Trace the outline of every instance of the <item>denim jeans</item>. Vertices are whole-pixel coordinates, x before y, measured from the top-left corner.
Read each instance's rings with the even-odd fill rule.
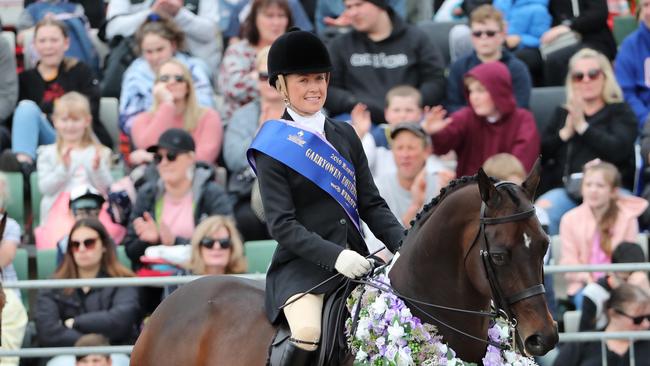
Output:
[[[15,153],[20,153],[28,155],[34,160],[36,159],[36,151],[39,145],[51,144],[55,142],[56,138],[56,132],[54,128],[36,103],[30,100],[23,100],[18,105],[14,113],[12,129],[12,151]]]
[[[545,193],[538,198],[538,202],[544,200],[550,201],[551,205],[545,208],[549,218],[549,224],[548,235],[558,235],[560,222],[563,215],[570,210],[577,207],[577,203],[571,199],[564,188],[555,188]]]

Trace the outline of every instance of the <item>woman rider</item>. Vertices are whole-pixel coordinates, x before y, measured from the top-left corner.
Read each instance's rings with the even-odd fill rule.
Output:
[[[279,243],[268,271],[266,281],[266,312],[271,322],[276,323],[286,317],[291,333],[290,344],[283,353],[281,365],[305,365],[319,345],[323,299],[341,283],[342,275],[317,286],[337,272],[348,278],[357,278],[369,272],[371,264],[364,256],[368,255],[368,250],[359,230],[359,223],[362,219],[391,252],[396,252],[404,230],[379,194],[373,181],[361,143],[351,125],[328,118],[321,111],[326,99],[330,72],[332,67],[326,47],[316,36],[308,32],[292,29],[273,43],[268,56],[269,83],[283,95],[286,106],[282,120],[272,120],[264,123],[249,150],[249,160],[257,172],[265,214],[271,235]]]

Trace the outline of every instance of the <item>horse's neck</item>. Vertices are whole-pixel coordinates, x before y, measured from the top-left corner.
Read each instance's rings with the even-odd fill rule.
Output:
[[[471,282],[467,270],[464,255],[478,229],[478,223],[475,230],[472,224],[478,222],[467,218],[468,212],[475,212],[478,219],[478,209],[469,209],[465,206],[460,206],[451,197],[447,197],[427,219],[421,223],[422,227],[408,236],[399,258],[394,265],[390,277],[392,283],[400,293],[432,303],[474,310],[485,309],[489,306],[489,298],[478,291]],[[456,214],[450,213],[457,210]]]

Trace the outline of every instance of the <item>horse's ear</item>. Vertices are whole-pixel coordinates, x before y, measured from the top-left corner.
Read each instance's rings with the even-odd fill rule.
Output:
[[[538,157],[533,166],[530,172],[522,184],[523,188],[527,194],[528,198],[532,201],[534,201],[535,193],[538,186],[540,180],[541,170],[541,159],[542,158]]]
[[[477,174],[478,180],[479,191],[481,196],[482,201],[489,207],[493,207],[497,204],[498,200],[498,192],[496,188],[482,168],[480,168]]]

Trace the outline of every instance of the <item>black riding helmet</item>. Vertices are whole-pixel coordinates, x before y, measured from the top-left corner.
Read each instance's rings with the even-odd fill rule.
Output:
[[[290,29],[284,34],[274,41],[269,51],[267,64],[269,76],[269,84],[274,88],[278,75],[282,75],[298,73],[314,73],[329,72],[333,69],[327,48],[317,36],[309,32],[301,30],[295,27]]]

